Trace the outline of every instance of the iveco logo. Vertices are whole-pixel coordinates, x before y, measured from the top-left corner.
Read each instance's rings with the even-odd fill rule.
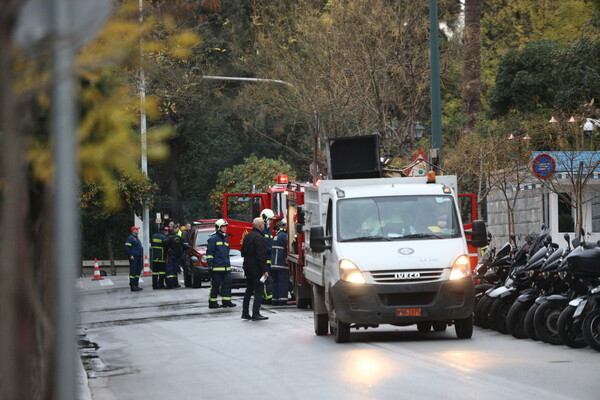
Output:
[[[404,255],[410,255],[414,253],[415,251],[414,249],[410,248],[401,248],[398,250],[399,254]]]
[[[395,273],[395,279],[416,279],[420,278],[420,273],[416,272],[406,272],[404,273]]]

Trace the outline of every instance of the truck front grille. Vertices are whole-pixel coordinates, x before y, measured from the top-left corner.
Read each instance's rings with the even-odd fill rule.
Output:
[[[392,284],[403,283],[419,283],[436,281],[441,279],[444,271],[443,267],[433,269],[403,270],[381,271],[372,271],[371,276],[376,283],[388,283]]]

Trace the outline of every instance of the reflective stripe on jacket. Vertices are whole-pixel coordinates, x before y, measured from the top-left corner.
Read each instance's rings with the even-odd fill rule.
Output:
[[[216,232],[207,239],[207,250],[206,257],[208,266],[214,271],[227,271],[231,270],[230,264],[229,245],[227,237],[220,232]]]

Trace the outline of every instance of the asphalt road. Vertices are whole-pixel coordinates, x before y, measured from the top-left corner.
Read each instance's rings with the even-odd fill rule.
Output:
[[[271,318],[267,321],[241,321],[241,291],[233,292],[237,308],[208,310],[208,289],[151,290],[149,276],[141,285],[145,290],[135,293],[129,291],[126,276],[117,276],[98,281],[82,278],[77,281],[80,309],[80,348],[92,396],[94,400],[131,399],[221,399],[226,398],[303,400],[312,398],[383,399],[546,399],[600,399],[600,381],[597,377],[600,353],[590,349],[574,349],[514,338],[491,331],[476,328],[472,340],[457,340],[452,326],[445,332],[418,333],[415,327],[386,327],[352,332],[350,344],[336,344],[331,336],[318,338],[314,333],[312,312],[291,306],[277,307],[263,306],[263,314]]]

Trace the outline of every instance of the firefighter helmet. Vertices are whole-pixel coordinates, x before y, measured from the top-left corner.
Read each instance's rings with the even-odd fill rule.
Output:
[[[215,222],[215,227],[217,231],[220,230],[221,227],[225,225],[228,225],[228,222],[224,219],[220,219]]]
[[[274,212],[270,209],[265,209],[261,211],[261,217],[265,222],[269,219],[274,219],[275,217],[275,216]]]

